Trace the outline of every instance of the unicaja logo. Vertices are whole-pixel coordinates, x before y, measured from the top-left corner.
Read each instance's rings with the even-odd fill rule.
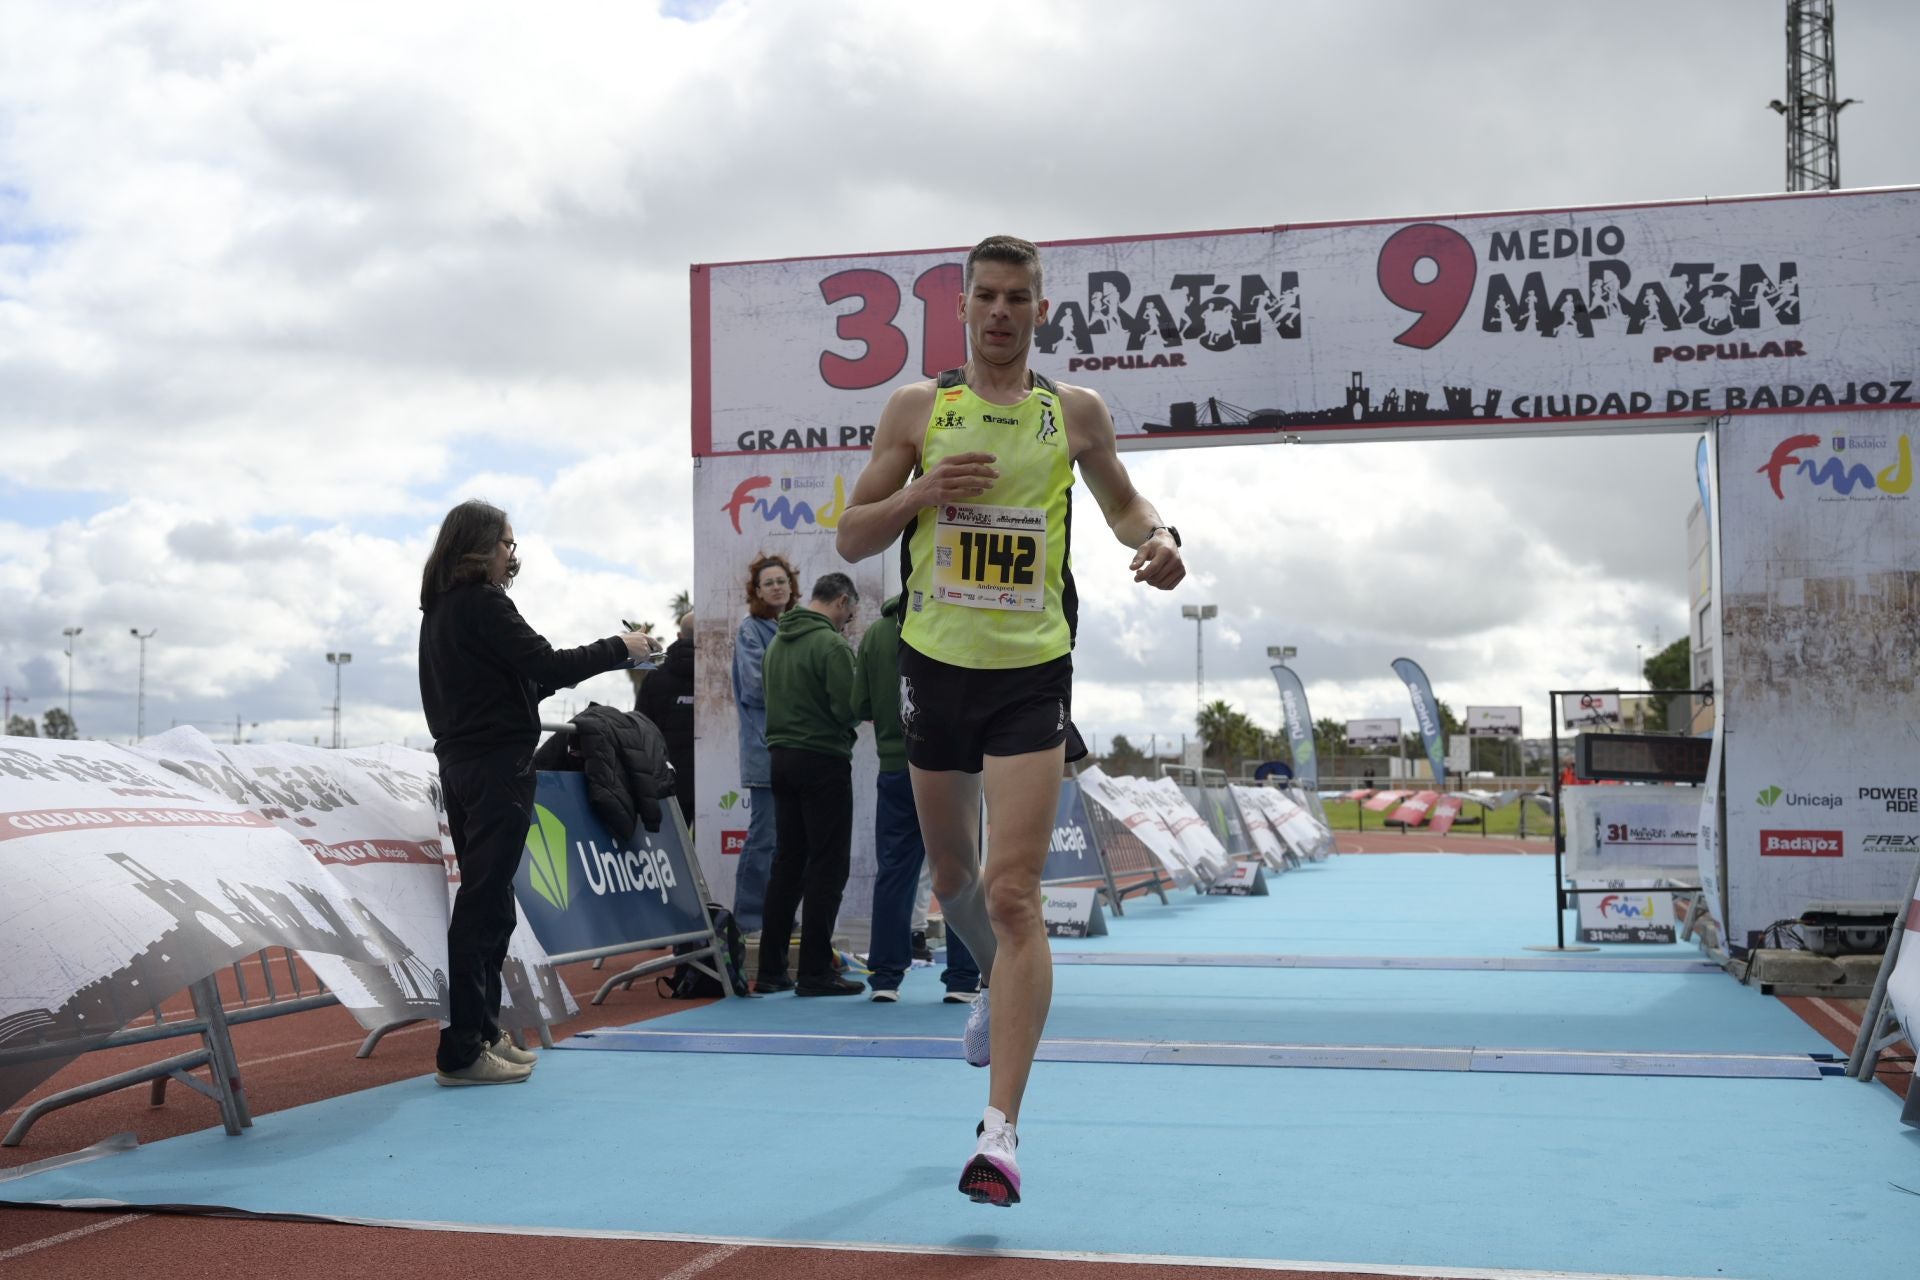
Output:
[[[558,910],[565,911],[570,904],[569,875],[567,852],[567,834],[564,826],[552,812],[543,806],[535,804],[535,821],[529,829],[525,844],[530,864],[530,883],[538,894]]]
[[[1757,798],[1760,805],[1764,807],[1771,807],[1776,803],[1783,793],[1782,789],[1777,786],[1770,786],[1759,793]]]

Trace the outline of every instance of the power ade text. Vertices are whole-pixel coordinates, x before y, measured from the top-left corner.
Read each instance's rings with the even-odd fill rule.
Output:
[[[1865,801],[1883,801],[1887,812],[1915,814],[1920,812],[1920,787],[1860,787],[1858,791],[1858,799]]]

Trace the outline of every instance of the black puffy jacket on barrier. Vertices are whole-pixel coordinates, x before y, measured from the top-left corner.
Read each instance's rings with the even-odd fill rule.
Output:
[[[623,843],[631,840],[642,825],[648,833],[659,831],[663,815],[660,801],[673,795],[674,779],[661,732],[647,718],[609,706],[591,704],[572,719],[574,734],[554,734],[534,755],[533,766],[539,770],[584,772],[589,802],[597,818]]]

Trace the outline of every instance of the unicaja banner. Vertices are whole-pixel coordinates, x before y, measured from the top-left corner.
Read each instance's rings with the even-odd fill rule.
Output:
[[[540,773],[535,808],[515,886],[521,911],[548,952],[563,955],[706,930],[710,926],[690,876],[691,852],[682,845],[679,826],[670,812],[658,833],[637,829],[632,840],[623,845],[606,830],[587,801],[584,775],[576,773]]]
[[[1392,664],[1393,669],[1406,684],[1435,782],[1443,782],[1446,776],[1446,743],[1437,705],[1427,676],[1418,664],[1408,658],[1398,658]]]
[[[1915,408],[1920,265],[1920,191],[1910,188],[1295,226],[1041,245],[1047,315],[1034,334],[1035,371],[1102,392],[1123,442],[1202,443],[1294,436],[1403,437],[1483,431],[1552,433],[1583,421]],[[966,248],[692,267],[692,453],[698,455],[866,449],[891,389],[966,360],[959,310]]]
[[[1271,669],[1278,686],[1281,709],[1291,748],[1297,781],[1307,790],[1318,788],[1318,772],[1313,733],[1313,724],[1304,687],[1297,674],[1283,665],[1275,665]]]

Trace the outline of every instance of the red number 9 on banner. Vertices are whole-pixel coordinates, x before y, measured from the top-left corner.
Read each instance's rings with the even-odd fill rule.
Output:
[[[1428,350],[1445,338],[1464,313],[1471,298],[1477,272],[1477,259],[1471,244],[1457,230],[1435,224],[1413,224],[1396,232],[1384,243],[1377,264],[1377,279],[1383,295],[1396,306],[1418,314],[1420,318],[1394,339],[1397,343]],[[1431,260],[1435,267],[1433,278],[1422,282],[1415,273],[1421,260]]]

